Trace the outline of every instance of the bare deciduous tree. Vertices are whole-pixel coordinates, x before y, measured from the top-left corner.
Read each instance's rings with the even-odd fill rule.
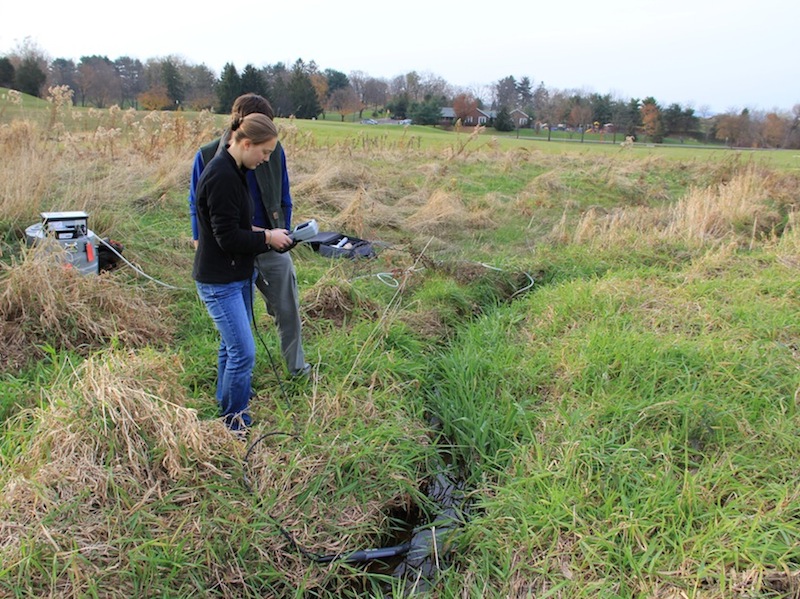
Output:
[[[388,100],[389,86],[387,80],[376,78],[368,78],[364,84],[363,100],[365,104],[372,105],[375,110],[386,105]]]
[[[106,56],[85,56],[80,59],[77,70],[76,82],[78,87],[77,91],[81,101],[81,105],[85,106],[87,102],[92,104],[98,108],[106,108],[120,96],[121,85],[119,75],[113,63]]]
[[[763,142],[769,147],[777,148],[782,146],[787,136],[790,125],[790,123],[773,112],[767,114],[762,129]]]
[[[330,96],[327,104],[328,110],[339,113],[343,122],[347,114],[352,114],[361,110],[362,104],[355,91],[349,84],[347,87],[336,89]]]

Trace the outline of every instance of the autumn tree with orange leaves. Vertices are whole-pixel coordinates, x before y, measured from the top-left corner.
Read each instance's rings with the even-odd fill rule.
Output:
[[[773,112],[767,114],[765,118],[762,131],[762,135],[764,143],[767,147],[778,148],[782,147],[788,138],[791,124],[788,119],[784,119]]]
[[[478,105],[477,99],[472,95],[465,93],[461,93],[454,98],[453,103],[453,110],[457,119],[460,119],[463,123],[468,115],[474,112]]]
[[[646,98],[643,102],[640,110],[642,123],[645,133],[648,137],[648,140],[654,143],[660,143],[663,141],[664,131],[660,110],[657,103],[654,98]]]

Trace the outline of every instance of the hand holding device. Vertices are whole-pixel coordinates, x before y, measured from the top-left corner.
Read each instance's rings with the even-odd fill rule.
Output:
[[[318,234],[319,230],[317,223],[315,219],[310,219],[312,220],[297,225],[289,235],[294,243],[305,241]]]
[[[318,225],[315,219],[310,220],[296,226],[288,236],[292,240],[292,244],[287,248],[283,250],[275,250],[282,253],[289,250],[296,246],[300,242],[310,239],[318,234],[319,230]]]

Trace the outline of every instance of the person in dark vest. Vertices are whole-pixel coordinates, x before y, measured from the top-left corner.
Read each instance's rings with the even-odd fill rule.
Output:
[[[221,336],[218,354],[218,375],[216,395],[220,414],[228,428],[234,431],[246,430],[251,424],[249,409],[253,368],[255,364],[255,344],[251,328],[253,287],[256,277],[255,256],[291,248],[292,240],[285,229],[254,231],[252,225],[253,204],[248,187],[246,174],[269,160],[277,145],[277,129],[271,119],[262,114],[251,114],[243,118],[232,117],[229,138],[219,153],[210,160],[196,184],[195,206],[198,241],[192,272],[198,293]]]
[[[259,274],[256,284],[264,298],[268,313],[275,319],[280,339],[281,353],[291,376],[309,376],[312,367],[306,362],[301,335],[301,321],[296,273],[290,253],[269,252],[256,256],[256,267]],[[285,154],[279,141],[273,158],[247,174],[248,185],[253,201],[253,230],[291,229],[292,205]],[[203,146],[196,154],[193,166],[189,194],[189,205],[194,241],[198,239],[196,213],[196,186],[205,166],[223,148],[231,133],[228,129],[221,137]],[[250,93],[237,97],[232,108],[232,118],[258,113],[274,118],[273,110],[268,100],[257,94]]]

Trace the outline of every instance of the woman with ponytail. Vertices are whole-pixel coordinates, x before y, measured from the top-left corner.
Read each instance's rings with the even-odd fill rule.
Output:
[[[245,174],[269,159],[277,144],[277,130],[272,120],[261,113],[232,118],[230,142],[206,166],[197,184],[196,199],[198,242],[193,269],[197,290],[221,336],[218,358],[218,375],[216,397],[221,415],[230,429],[235,431],[246,429],[251,423],[249,408],[252,373],[255,362],[255,345],[251,328],[253,286],[255,278],[254,256],[273,250],[286,250],[293,243],[285,230],[254,231],[252,227],[253,208]]]
[[[306,360],[303,346],[298,284],[291,252],[268,252],[257,255],[255,264],[259,274],[255,282],[265,302],[267,311],[274,319],[279,336],[282,356],[291,377],[306,377],[310,375],[311,367]],[[271,229],[276,234],[292,228],[293,206],[285,151],[279,141],[270,160],[246,174],[253,205],[253,230]],[[206,166],[216,154],[222,151],[230,140],[231,130],[229,126],[221,136],[203,145],[196,153],[192,169],[188,198],[193,240],[197,247],[198,233],[196,213],[196,186]],[[274,120],[274,110],[267,99],[255,93],[246,93],[236,98],[232,106],[231,119],[237,122],[249,114],[260,113]]]

